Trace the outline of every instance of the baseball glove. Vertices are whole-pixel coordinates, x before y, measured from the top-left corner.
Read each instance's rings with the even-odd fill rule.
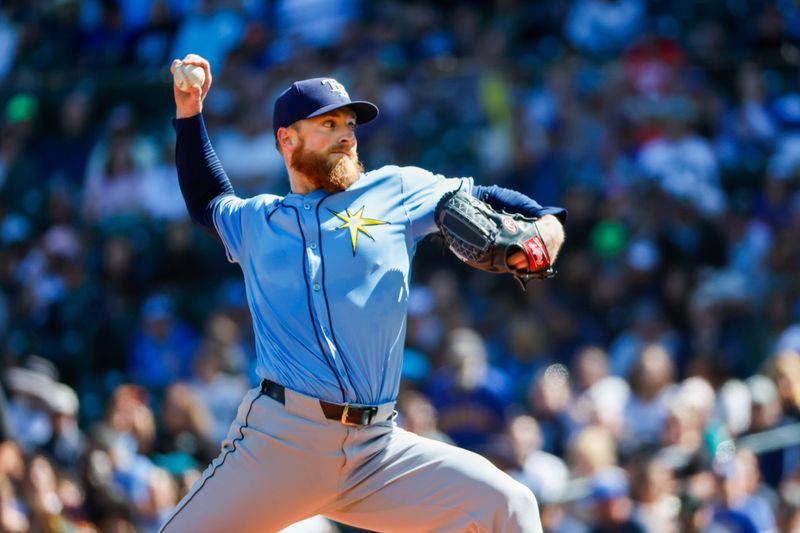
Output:
[[[556,271],[551,267],[549,256],[536,223],[536,219],[526,217],[522,215],[498,212],[485,203],[465,192],[454,191],[444,195],[436,207],[434,215],[436,224],[451,251],[463,262],[475,268],[489,272],[500,273],[510,273],[521,283],[523,290],[531,279],[546,279],[554,276]],[[508,263],[509,256],[520,250],[527,256],[528,268],[524,270],[513,269]]]

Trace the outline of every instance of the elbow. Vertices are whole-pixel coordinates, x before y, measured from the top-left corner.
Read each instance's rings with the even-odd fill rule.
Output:
[[[217,240],[220,240],[219,236],[213,223],[211,212],[205,206],[201,207],[195,207],[187,206],[189,215],[192,222],[198,226],[211,236]]]

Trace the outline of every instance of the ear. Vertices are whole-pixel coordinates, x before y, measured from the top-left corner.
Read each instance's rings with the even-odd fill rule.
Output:
[[[291,129],[284,127],[280,127],[277,132],[277,140],[283,151],[287,151],[289,152],[293,151],[297,141],[297,133]]]

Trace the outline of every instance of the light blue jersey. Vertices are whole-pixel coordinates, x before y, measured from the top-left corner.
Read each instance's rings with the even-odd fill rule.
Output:
[[[284,197],[261,195],[246,200],[230,195],[220,197],[213,207],[214,225],[225,246],[229,261],[238,263],[243,271],[249,307],[254,325],[259,376],[279,383],[290,389],[328,401],[376,404],[393,401],[398,393],[404,344],[411,263],[418,241],[437,230],[432,214],[443,193],[460,188],[471,193],[473,179],[449,179],[415,167],[387,166],[363,175],[345,191],[332,194],[320,189],[305,196],[293,193]]]

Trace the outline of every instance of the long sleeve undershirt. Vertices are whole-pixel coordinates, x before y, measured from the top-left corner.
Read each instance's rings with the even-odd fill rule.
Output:
[[[172,120],[176,133],[176,163],[180,188],[191,219],[219,240],[213,221],[213,202],[221,196],[234,194],[234,190],[213,148],[201,114],[192,117]],[[530,198],[516,191],[495,186],[485,186],[475,185],[472,191],[473,196],[485,202],[495,209],[532,217],[540,217],[547,214],[553,214],[563,222],[566,218],[566,210],[558,207],[543,207]]]
[[[234,194],[234,189],[213,148],[201,114],[192,117],[173,120],[176,133],[176,164],[180,188],[190,216],[193,221],[205,229],[215,238],[219,240],[213,221],[213,212],[212,201],[221,196]]]

